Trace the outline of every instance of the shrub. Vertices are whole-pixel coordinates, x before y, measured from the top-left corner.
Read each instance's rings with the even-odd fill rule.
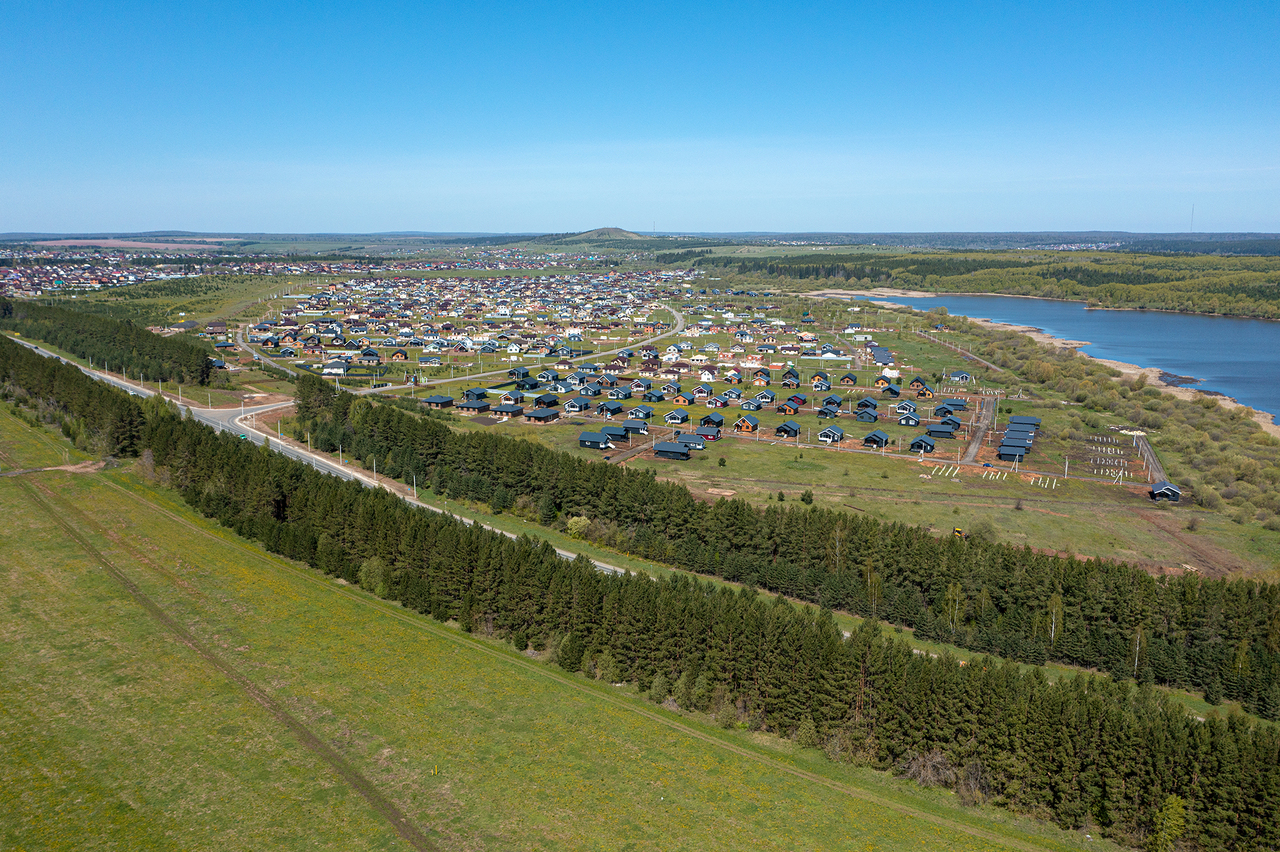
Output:
[[[580,636],[575,632],[569,634],[561,643],[557,651],[557,663],[566,670],[572,672],[578,671],[581,666],[584,650],[584,645]]]
[[[795,734],[795,740],[798,745],[803,748],[818,748],[822,743],[815,725],[811,717],[806,715],[799,725]]]
[[[374,557],[367,560],[360,566],[358,574],[358,582],[361,588],[380,597],[387,597],[390,591],[392,575],[390,566],[379,557]]]
[[[653,680],[647,693],[647,696],[650,701],[656,704],[662,703],[670,692],[670,683],[666,677],[662,674],[658,674]]]

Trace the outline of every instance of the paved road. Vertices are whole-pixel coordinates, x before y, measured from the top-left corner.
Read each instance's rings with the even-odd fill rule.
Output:
[[[298,376],[302,374],[293,368],[276,359],[269,359],[251,346],[247,341],[244,335],[244,326],[237,327],[236,336],[237,344],[242,349],[251,353],[260,361],[294,376]]]
[[[315,452],[263,429],[256,428],[253,423],[258,415],[292,405],[290,401],[238,408],[203,408],[183,402],[178,408],[218,431],[227,431],[243,435],[255,444],[274,450],[323,472],[370,487],[387,488],[414,506],[449,515],[468,525],[479,523],[484,528],[515,539],[517,535],[471,519],[454,515],[446,510],[420,501],[401,492],[402,485],[381,477],[375,478],[371,472],[340,463],[327,455]],[[133,395],[149,397],[158,393],[156,389],[76,364],[29,342],[15,339],[19,343],[41,354],[76,366],[89,376],[125,390]],[[591,560],[598,570],[619,575],[628,573],[625,569],[596,560]],[[574,559],[579,553],[556,548],[556,552],[564,558]]]

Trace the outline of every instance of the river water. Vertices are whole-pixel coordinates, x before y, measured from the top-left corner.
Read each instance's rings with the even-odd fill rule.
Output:
[[[1034,327],[1058,338],[1091,342],[1081,350],[1095,357],[1120,361],[1200,380],[1189,387],[1221,393],[1258,410],[1280,415],[1280,321],[1184,314],[1158,311],[1089,309],[1084,303],[1008,296],[941,295],[933,298],[896,296],[882,300],[925,311],[941,306],[953,314]]]

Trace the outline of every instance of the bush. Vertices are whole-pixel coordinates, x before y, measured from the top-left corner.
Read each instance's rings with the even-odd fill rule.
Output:
[[[653,680],[647,693],[648,699],[655,704],[659,704],[663,702],[670,692],[670,683],[664,675],[658,674]]]
[[[937,748],[923,755],[915,752],[910,753],[898,767],[900,774],[925,787],[936,786],[950,786],[956,781],[956,773],[943,752]]]
[[[821,740],[817,731],[815,724],[810,716],[805,716],[798,727],[795,736],[795,740],[798,745],[803,748],[818,748],[821,744]]]
[[[807,505],[812,505],[814,501],[814,496],[812,490],[806,489],[802,494],[800,500]]]
[[[584,645],[580,636],[575,632],[568,635],[561,643],[557,651],[557,663],[567,671],[574,672],[578,671],[581,666],[584,650]]]
[[[359,568],[358,577],[359,587],[380,597],[387,597],[390,591],[391,581],[391,568],[385,561],[378,557],[374,557],[365,561]]]
[[[970,536],[974,538],[993,543],[996,539],[996,530],[992,522],[988,519],[982,519],[973,524],[970,530]]]

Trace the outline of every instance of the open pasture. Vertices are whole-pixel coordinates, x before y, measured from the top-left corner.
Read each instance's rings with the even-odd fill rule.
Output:
[[[1084,849],[1084,839],[993,811],[961,809],[949,794],[923,791],[873,772],[842,767],[774,740],[715,730],[689,718],[644,704],[627,692],[561,672],[483,639],[468,637],[262,552],[202,519],[127,471],[93,474],[50,473],[0,480],[0,505],[20,535],[7,539],[0,576],[9,602],[0,632],[4,649],[1,825],[6,846],[56,848],[91,845],[139,848],[721,849],[725,848]],[[417,828],[420,844],[397,832],[357,789],[356,775]],[[311,747],[271,711],[283,710],[328,750]]]

